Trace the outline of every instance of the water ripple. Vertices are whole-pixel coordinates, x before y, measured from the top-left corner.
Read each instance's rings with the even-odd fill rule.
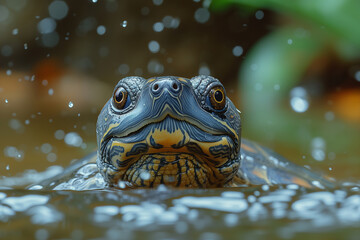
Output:
[[[40,195],[36,195],[30,194],[31,195],[27,195],[18,197],[9,197],[3,200],[2,199],[2,203],[9,206],[15,211],[20,212],[25,211],[30,208],[37,205],[42,205],[48,202],[49,200],[49,196]]]
[[[181,204],[189,207],[196,208],[202,208],[221,211],[228,212],[233,212],[238,213],[244,211],[248,206],[246,200],[242,199],[233,199],[221,197],[194,197],[190,196],[188,197],[184,197],[173,201],[174,204]]]

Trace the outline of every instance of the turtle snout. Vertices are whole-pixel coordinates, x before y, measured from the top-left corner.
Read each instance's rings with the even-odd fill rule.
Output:
[[[175,79],[162,79],[152,83],[151,89],[151,93],[155,96],[157,96],[161,94],[162,92],[167,91],[174,95],[179,95],[179,94],[181,90],[181,85],[179,81]]]

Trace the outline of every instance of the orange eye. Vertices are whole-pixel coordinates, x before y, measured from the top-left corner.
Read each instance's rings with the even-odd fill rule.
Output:
[[[217,110],[221,110],[225,107],[226,103],[226,98],[225,93],[223,88],[219,86],[212,88],[209,94],[210,102],[213,108]]]
[[[123,87],[119,87],[115,92],[113,97],[113,101],[114,105],[117,109],[123,109],[126,104],[127,100],[128,93],[127,92]]]

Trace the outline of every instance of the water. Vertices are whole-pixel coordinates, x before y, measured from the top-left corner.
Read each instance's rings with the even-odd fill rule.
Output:
[[[23,126],[26,132],[18,137],[16,130],[9,127],[3,132],[8,135],[3,149],[10,155],[5,158],[4,173],[0,180],[0,224],[7,228],[0,228],[0,237],[13,238],[53,239],[57,238],[72,239],[106,238],[113,239],[271,239],[288,239],[292,238],[303,239],[355,239],[359,236],[360,216],[360,185],[345,181],[340,189],[313,191],[293,185],[275,187],[266,185],[240,188],[208,189],[172,189],[161,186],[156,189],[143,189],[121,190],[127,186],[119,184],[119,189],[108,189],[98,172],[95,164],[89,164],[79,169],[76,179],[72,181],[64,180],[60,181],[54,190],[49,191],[35,184],[63,172],[68,163],[67,159],[80,158],[95,149],[95,130],[90,128],[95,123],[88,123],[89,119],[96,119],[96,114],[78,116],[76,111],[72,117],[56,119],[51,124],[44,115],[40,115],[32,120],[30,125]],[[343,165],[342,161],[332,162],[331,176],[340,179],[346,179],[346,175],[353,175],[355,182],[358,175],[349,173],[349,166]],[[329,161],[313,161],[312,169],[329,168]],[[49,161],[49,154],[56,154],[55,161]],[[13,152],[22,153],[23,159],[18,159]],[[84,143],[92,147],[84,150],[80,146]],[[41,141],[32,141],[37,133]],[[355,164],[352,172],[358,172]],[[79,125],[77,129],[72,128],[74,124]],[[321,144],[312,144],[317,148]],[[25,188],[31,184],[31,190]],[[41,131],[45,127],[49,130]],[[316,167],[315,163],[321,164]]]
[[[95,150],[95,122],[99,111],[111,94],[115,82],[126,75],[140,75],[146,77],[169,74],[190,77],[199,74],[218,76],[227,86],[228,93],[244,114],[244,136],[251,137],[250,124],[254,119],[262,119],[255,127],[261,129],[261,136],[253,134],[254,139],[277,150],[299,165],[307,165],[337,179],[360,180],[358,137],[358,125],[354,124],[352,131],[343,131],[341,125],[327,125],[326,132],[336,129],[341,129],[323,140],[324,133],[310,134],[326,123],[335,123],[341,117],[335,109],[319,104],[307,88],[292,86],[293,91],[287,95],[282,92],[287,86],[276,81],[270,86],[286,99],[279,106],[298,113],[296,118],[301,120],[299,131],[314,141],[305,141],[307,145],[282,145],[295,137],[287,128],[287,137],[272,137],[272,128],[267,127],[269,117],[255,118],[244,107],[249,105],[235,88],[240,65],[249,58],[254,45],[271,31],[277,23],[266,21],[279,18],[269,11],[256,10],[253,14],[238,14],[238,8],[227,13],[218,13],[208,8],[211,1],[194,0],[177,4],[170,1],[154,0],[147,3],[134,1],[47,1],[40,7],[25,0],[4,2],[0,7],[0,23],[4,25],[0,50],[1,63],[0,108],[1,117],[0,160],[0,238],[41,239],[238,239],[358,239],[360,235],[360,184],[345,183],[339,189],[316,191],[309,190],[293,185],[272,187],[267,185],[252,187],[202,190],[198,189],[171,189],[161,186],[156,189],[108,189],[93,164],[79,169],[77,181],[60,181],[54,191],[45,190],[37,183],[63,172],[65,166]],[[318,106],[322,124],[309,125],[311,111],[317,112]],[[287,36],[280,41],[291,49],[299,43],[293,36]],[[254,74],[264,72],[260,61],[249,63]],[[351,68],[343,70],[360,82],[360,70]],[[265,95],[266,85],[258,81],[253,88]],[[120,183],[118,188],[126,188],[126,184]],[[99,83],[108,84],[108,90]],[[146,179],[147,175],[145,171],[142,177]]]
[[[313,191],[294,184],[275,186],[263,185],[238,188],[208,189],[174,189],[163,186],[153,189],[137,189],[123,190],[126,186],[119,185],[117,189],[107,187],[97,169],[96,164],[91,163],[77,169],[76,179],[64,178],[54,185],[49,183],[56,190],[48,190],[37,184],[64,172],[64,168],[54,164],[43,171],[27,170],[17,176],[1,177],[0,182],[0,225],[6,224],[6,228],[0,228],[0,237],[13,238],[52,239],[56,238],[71,239],[107,238],[112,239],[262,239],[318,239],[357,239],[360,225],[360,184],[345,182],[337,189]],[[40,145],[39,151],[45,155],[50,153],[59,145],[50,141]],[[57,142],[64,144],[70,149],[79,149],[63,143],[64,131],[55,130],[50,133]],[[56,140],[54,132],[63,137]]]
[[[305,237],[312,239],[316,236],[347,239],[356,239],[359,233],[360,217],[360,201],[359,188],[350,187],[328,191],[314,192],[291,185],[289,186],[265,187],[261,186],[242,188],[203,190],[195,189],[175,190],[161,186],[157,189],[148,189],[126,190],[111,189],[84,191],[53,191],[31,190],[16,190],[4,189],[0,191],[0,222],[5,223],[7,227],[0,229],[1,236],[6,236],[10,238],[18,238],[31,237],[36,239],[73,238],[79,239],[98,238],[123,239],[140,239],[146,236],[147,239],[256,239],[271,238],[278,239],[301,238]],[[13,231],[21,227],[22,231]]]

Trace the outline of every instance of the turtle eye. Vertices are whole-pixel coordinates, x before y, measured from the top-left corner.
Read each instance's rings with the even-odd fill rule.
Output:
[[[212,88],[209,94],[210,104],[211,102],[212,107],[216,110],[221,110],[225,107],[226,103],[226,98],[224,88],[220,86],[215,86],[217,87]]]
[[[115,92],[113,98],[113,102],[115,107],[120,110],[124,108],[126,104],[128,96],[128,94],[126,90],[122,87],[119,87]]]

